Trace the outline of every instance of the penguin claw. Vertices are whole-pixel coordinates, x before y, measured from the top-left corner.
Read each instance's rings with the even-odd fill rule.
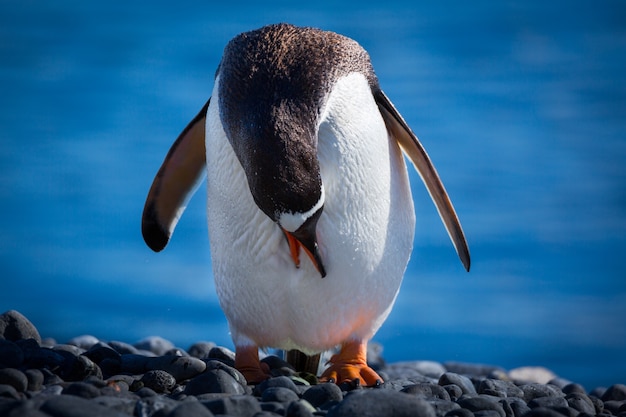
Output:
[[[367,365],[366,358],[367,345],[365,341],[351,341],[343,344],[339,353],[329,359],[330,367],[326,369],[320,378],[321,382],[334,382],[338,384],[348,383],[351,387],[358,388],[361,386],[380,386],[382,383],[382,378],[371,368]]]
[[[271,377],[269,366],[265,363],[260,362],[258,354],[258,346],[236,346],[235,367],[244,377],[249,385],[255,385]]]

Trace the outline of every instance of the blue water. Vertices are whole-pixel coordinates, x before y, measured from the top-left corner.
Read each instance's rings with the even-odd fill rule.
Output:
[[[626,6],[620,1],[584,2],[559,1],[497,2],[453,0],[429,3],[360,1],[352,3],[251,2],[213,5],[199,1],[155,2],[90,2],[61,0],[0,2],[0,310],[17,309],[31,319],[43,335],[62,341],[81,334],[131,342],[149,335],[161,335],[184,347],[201,339],[232,346],[212,284],[203,190],[193,199],[169,247],[156,255],[142,243],[140,218],[147,189],[170,144],[207,99],[224,44],[237,33],[277,21],[322,27],[350,36],[369,50],[383,88],[425,144],[445,183],[463,222],[472,254],[472,273],[465,273],[417,175],[411,174],[418,219],[413,256],[395,309],[376,337],[389,361],[419,359],[479,362],[504,366],[541,365],[590,388],[626,381],[626,96]]]

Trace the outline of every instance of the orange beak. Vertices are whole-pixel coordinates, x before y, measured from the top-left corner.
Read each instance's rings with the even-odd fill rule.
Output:
[[[297,268],[300,266],[300,258],[299,260],[300,248],[302,247],[320,274],[323,279],[326,275],[326,272],[320,256],[316,238],[315,235],[315,230],[309,231],[311,230],[298,230],[292,233],[282,229],[288,241],[291,256]]]

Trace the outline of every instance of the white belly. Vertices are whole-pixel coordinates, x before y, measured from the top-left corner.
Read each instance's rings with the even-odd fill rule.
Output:
[[[331,348],[350,338],[370,339],[388,315],[398,291],[412,249],[415,221],[413,206],[404,160],[396,142],[389,139],[385,126],[364,77],[359,74],[352,74],[339,81],[329,99],[319,127],[318,155],[326,198],[324,209],[318,223],[318,241],[327,276],[323,280],[306,255],[301,253],[301,267],[297,269],[289,254],[288,244],[280,228],[257,208],[253,200],[243,171],[226,137],[219,119],[217,88],[214,89],[207,115],[208,223],[216,289],[236,345],[256,344],[262,346],[317,352]]]

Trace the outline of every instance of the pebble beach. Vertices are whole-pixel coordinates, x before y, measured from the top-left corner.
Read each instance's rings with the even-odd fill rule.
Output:
[[[314,375],[297,373],[281,358],[270,354],[263,359],[271,369],[272,377],[258,385],[248,385],[243,377],[234,367],[234,352],[210,342],[197,342],[185,350],[160,337],[150,337],[131,344],[119,341],[103,341],[88,335],[78,336],[64,343],[41,337],[36,327],[21,313],[11,310],[0,315],[0,416],[14,417],[133,416],[141,417],[280,416],[419,416],[430,417],[615,416],[626,417],[626,385],[618,382],[608,387],[596,387],[589,391],[579,384],[562,378],[545,368],[525,367],[508,370],[497,366],[457,362],[443,363],[416,360],[412,362],[386,363],[380,354],[380,346],[373,345],[368,354],[368,362],[386,381],[378,387],[362,387],[352,384],[319,383]]]

